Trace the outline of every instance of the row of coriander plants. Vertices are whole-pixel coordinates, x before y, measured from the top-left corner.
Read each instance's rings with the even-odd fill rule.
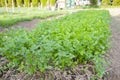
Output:
[[[38,71],[43,72],[47,69],[52,69],[50,68],[59,69],[64,69],[69,66],[73,67],[78,64],[84,63],[85,64],[90,61],[91,61],[96,64],[95,65],[97,73],[98,73],[97,76],[102,77],[102,75],[104,70],[105,69],[100,66],[102,65],[104,61],[102,59],[101,55],[105,54],[107,49],[109,46],[109,42],[110,32],[109,28],[110,20],[109,12],[104,10],[99,11],[95,10],[90,10],[86,11],[82,11],[66,16],[62,18],[50,21],[46,21],[39,23],[35,29],[31,31],[27,31],[23,29],[16,30],[14,29],[10,31],[3,34],[1,38],[0,53],[9,60],[9,67],[18,67],[20,71],[24,70],[28,73],[32,74]]]

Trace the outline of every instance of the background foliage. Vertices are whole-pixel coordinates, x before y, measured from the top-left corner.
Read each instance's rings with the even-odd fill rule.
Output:
[[[120,6],[120,0],[113,0],[113,5],[118,6]]]
[[[91,5],[97,5],[98,1],[99,0],[90,0]]]
[[[32,0],[32,6],[34,7],[38,7],[38,2],[39,4],[38,0]]]
[[[26,7],[30,7],[30,0],[24,0],[24,6]]]
[[[42,7],[45,7],[47,5],[47,1],[49,1],[49,0],[13,0],[14,1],[14,5],[17,7],[38,7],[38,5],[42,4]],[[0,0],[0,7],[5,7],[5,0]],[[8,0],[7,1],[8,8],[9,7],[13,6],[12,5],[12,0]],[[57,0],[50,0],[50,1],[50,5],[54,5],[56,1]],[[41,3],[40,4],[40,2],[41,2]]]
[[[47,5],[47,0],[41,0],[41,6],[44,7]]]
[[[106,6],[110,5],[110,0],[102,0],[102,5]]]
[[[53,6],[55,5],[56,0],[50,0],[50,5]]]
[[[17,7],[22,7],[22,0],[16,0],[16,3]]]

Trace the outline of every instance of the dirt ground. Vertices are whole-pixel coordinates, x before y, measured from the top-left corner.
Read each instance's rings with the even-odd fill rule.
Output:
[[[113,8],[109,9],[106,10],[109,10],[111,17],[111,23],[110,27],[112,34],[111,41],[110,39],[111,43],[111,48],[108,50],[106,59],[110,62],[111,62],[111,63],[107,69],[106,69],[109,73],[108,77],[107,75],[106,78],[103,80],[120,80],[120,8]],[[20,26],[24,27],[29,30],[33,29],[37,23],[41,21],[40,19],[35,19],[31,21],[29,21],[21,22],[17,24],[13,25],[16,27],[20,27]],[[44,20],[50,20],[56,18],[63,17],[61,16],[56,16],[58,17],[54,17],[46,19]],[[0,31],[2,31],[5,29],[1,28],[0,27]],[[85,80],[83,79],[78,79],[81,80]],[[15,78],[14,80],[16,80]]]
[[[57,19],[64,16],[65,15],[60,14],[62,15],[58,15],[50,17],[43,19],[34,19],[30,21],[18,22],[17,24],[10,26],[9,25],[7,29],[9,29],[13,27],[16,28],[21,28],[19,27],[24,28],[26,28],[24,29],[30,30],[34,28],[35,28],[36,24],[42,21],[48,20]],[[4,28],[0,27],[0,32],[5,30],[7,28]]]
[[[108,80],[120,80],[120,8],[115,8],[111,9],[108,9],[110,13],[111,17],[111,26],[110,27],[112,32],[112,36],[110,42],[111,40],[111,47],[108,51],[107,56],[107,60],[111,62],[110,66],[107,68],[108,72],[110,72],[110,75],[108,76]]]

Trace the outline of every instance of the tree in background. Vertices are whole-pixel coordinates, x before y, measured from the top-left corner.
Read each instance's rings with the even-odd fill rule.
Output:
[[[50,0],[50,6],[54,6],[56,2],[56,0]]]
[[[7,5],[7,7],[13,7],[13,2],[14,4],[14,6],[19,7],[30,7],[31,6],[36,7],[41,6],[43,8],[47,6],[54,6],[56,1],[57,0],[0,0],[0,6],[2,7],[6,7],[6,3]]]
[[[0,7],[2,7],[1,0],[0,1]]]
[[[47,0],[41,0],[41,7],[43,8],[47,6]]]
[[[34,7],[38,7],[38,5],[39,1],[37,0],[32,0],[32,6]]]
[[[5,2],[6,12],[8,12],[8,9],[7,0],[5,0],[4,4]]]
[[[12,7],[12,0],[8,0],[8,7]]]
[[[22,5],[22,0],[16,0],[16,3],[17,7],[21,7]]]
[[[91,6],[97,5],[98,1],[99,0],[90,0]]]
[[[5,4],[5,0],[0,0],[1,2],[1,6],[3,7],[7,6]],[[6,2],[7,4],[7,1]]]
[[[11,2],[12,6],[12,12],[14,12],[15,2],[16,1],[12,0],[12,4]]]
[[[110,5],[110,0],[102,0],[102,5],[106,6]]]
[[[120,0],[113,0],[113,5],[116,6],[120,6]]]
[[[24,6],[26,7],[30,7],[30,0],[24,0]]]

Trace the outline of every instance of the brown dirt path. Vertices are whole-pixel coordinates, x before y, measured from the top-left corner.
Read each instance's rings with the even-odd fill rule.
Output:
[[[108,59],[107,60],[111,62],[110,66],[108,68],[108,72],[110,72],[110,75],[109,75],[107,80],[120,80],[120,8],[114,8],[112,9],[108,9],[110,13],[111,17],[111,26],[110,26],[112,33],[112,37],[110,41],[111,41],[111,47],[107,54],[108,55]]]

